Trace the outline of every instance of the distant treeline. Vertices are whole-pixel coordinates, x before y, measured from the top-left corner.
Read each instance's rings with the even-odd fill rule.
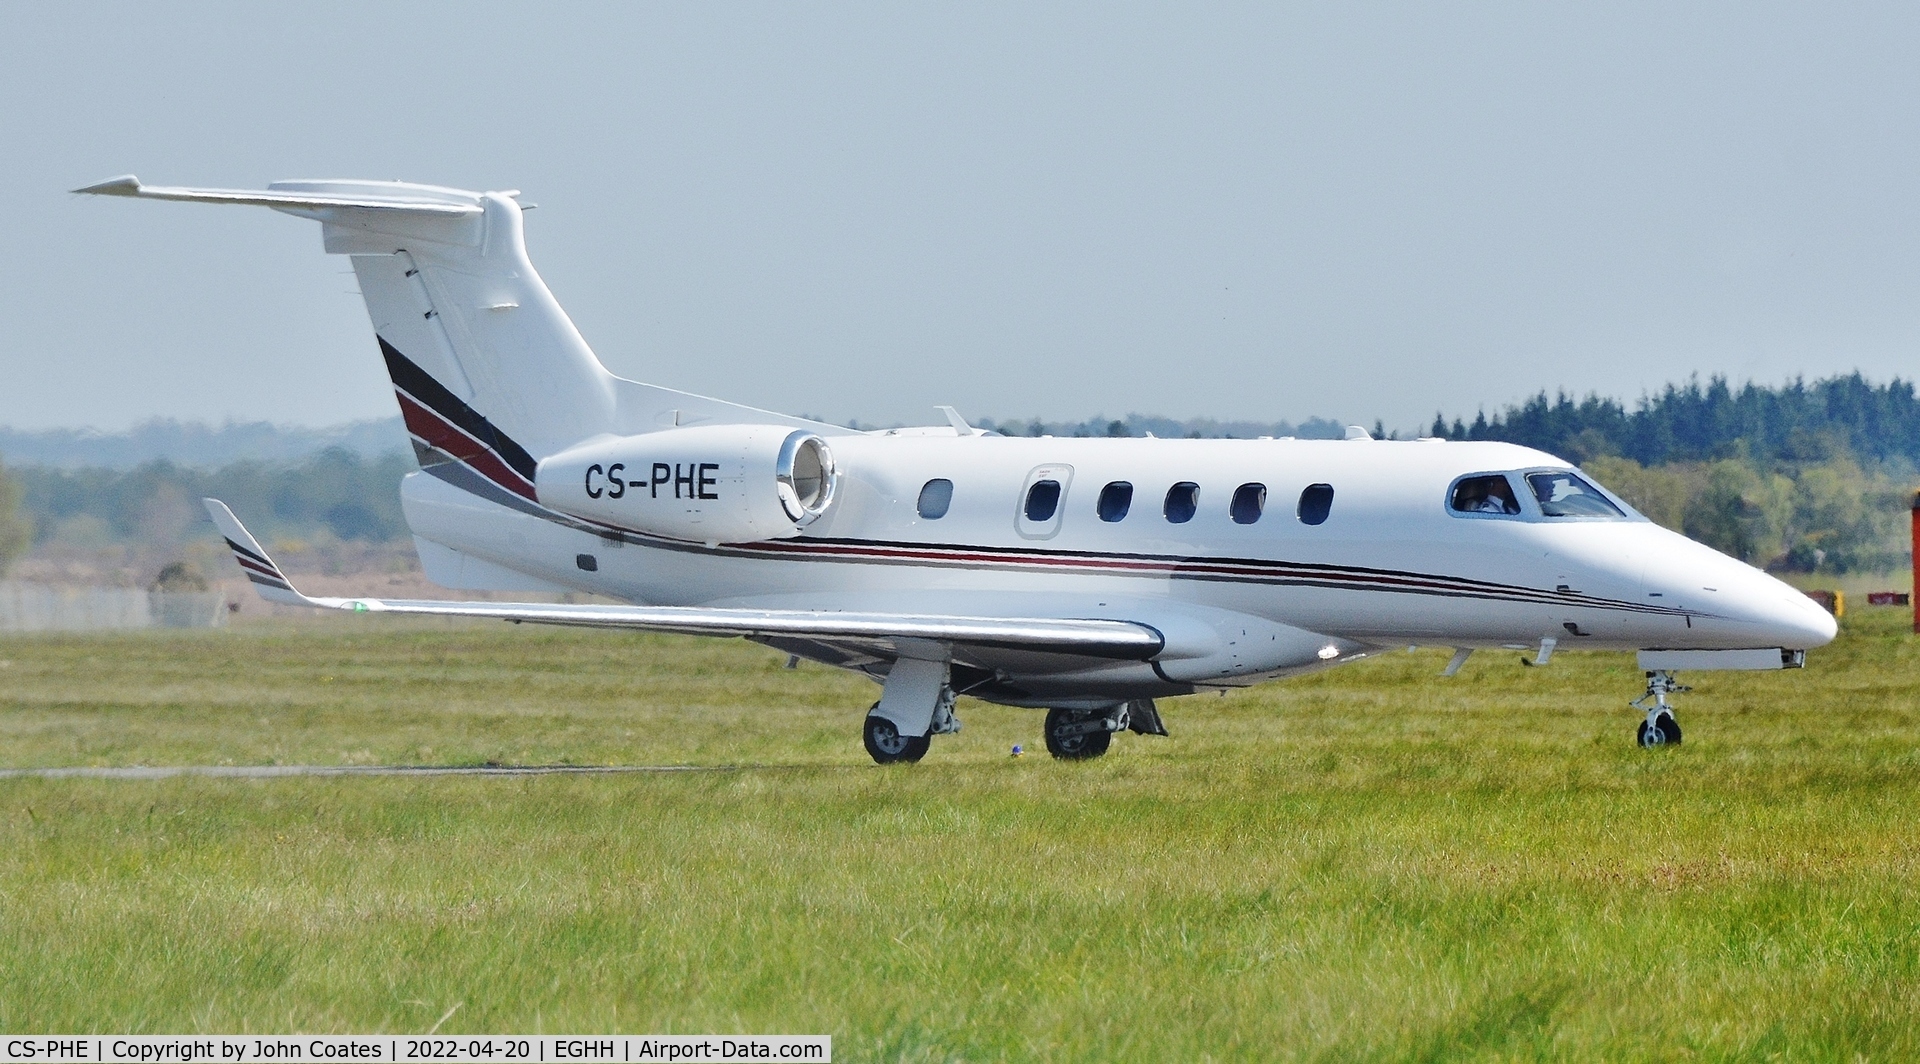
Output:
[[[1805,571],[1888,570],[1908,565],[1907,512],[1920,461],[1920,400],[1905,380],[1876,386],[1856,374],[1806,383],[1732,388],[1723,377],[1671,386],[1629,408],[1617,399],[1544,394],[1470,423],[1437,417],[1430,433],[1454,439],[1499,440],[1529,445],[1581,463],[1652,519],[1758,566]],[[19,464],[0,478],[0,566],[22,546],[21,523],[7,523],[7,496],[16,495],[33,541],[85,548],[132,542],[172,543],[207,534],[201,496],[220,496],[270,539],[388,542],[408,535],[399,503],[399,481],[414,465],[400,450],[372,458],[338,445],[292,460],[231,462],[213,470],[154,460],[130,469]],[[1345,425],[1319,417],[1296,423],[1129,416],[1069,422],[981,420],[978,425],[1012,435],[1339,438]],[[221,436],[259,435],[253,426],[222,429]]]
[[[1871,461],[1920,463],[1920,403],[1913,384],[1899,379],[1877,386],[1856,373],[1809,382],[1798,380],[1776,387],[1749,383],[1734,389],[1723,376],[1712,376],[1704,386],[1696,379],[1643,398],[1630,410],[1620,400],[1590,395],[1577,401],[1563,392],[1550,399],[1545,392],[1488,418],[1483,411],[1471,423],[1437,414],[1429,434],[1453,439],[1498,440],[1534,447],[1580,462],[1604,455],[1618,455],[1646,465],[1738,457],[1758,463],[1817,461],[1844,454]]]
[[[26,466],[8,471],[21,490],[22,510],[32,527],[35,542],[54,541],[81,548],[120,542],[174,543],[207,534],[211,526],[199,499],[210,496],[224,500],[258,532],[270,538],[361,540],[380,543],[407,535],[399,497],[400,479],[415,467],[411,457],[398,451],[369,459],[337,446],[292,463],[239,462],[212,470],[183,467],[167,461],[153,461],[128,470]]]
[[[165,460],[186,466],[212,468],[244,461],[288,462],[302,460],[329,447],[339,447],[365,458],[409,449],[408,436],[399,416],[315,428],[277,425],[263,421],[229,422],[219,425],[157,418],[121,431],[106,432],[90,429],[54,429],[23,431],[0,425],[0,455],[13,466],[40,465],[74,469],[92,467],[127,470],[147,462]]]

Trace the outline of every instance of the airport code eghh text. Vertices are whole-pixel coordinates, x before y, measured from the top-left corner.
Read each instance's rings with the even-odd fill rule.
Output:
[[[0,1064],[254,1064],[258,1062],[397,1064],[428,1062],[447,1064],[580,1062],[584,1064],[676,1064],[712,1061],[831,1061],[831,1035],[693,1035],[555,1036],[486,1035],[438,1036],[90,1036],[12,1037],[0,1041]]]

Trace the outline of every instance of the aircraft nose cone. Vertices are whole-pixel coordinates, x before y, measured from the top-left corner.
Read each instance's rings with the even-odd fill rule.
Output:
[[[1783,646],[1792,649],[1804,649],[1826,645],[1837,636],[1837,620],[1821,606],[1803,593],[1790,588],[1791,594],[1785,597],[1781,610],[1784,633]]]
[[[1646,590],[1665,593],[1664,598],[1700,610],[1690,619],[1690,637],[1703,648],[1776,648],[1804,650],[1829,644],[1838,633],[1835,619],[1804,593],[1762,571],[1670,531],[1662,531],[1651,551],[1644,579]]]
[[[1744,590],[1745,609],[1739,611],[1743,620],[1768,642],[1789,649],[1809,649],[1830,643],[1837,634],[1837,621],[1821,606],[1802,592],[1770,576],[1754,574],[1757,578]]]

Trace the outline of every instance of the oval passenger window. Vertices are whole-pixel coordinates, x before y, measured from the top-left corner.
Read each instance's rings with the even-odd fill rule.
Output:
[[[953,486],[950,480],[942,478],[928,480],[919,493],[917,504],[917,512],[920,518],[931,520],[943,517],[950,508]]]
[[[1170,523],[1184,523],[1190,521],[1197,511],[1198,485],[1192,482],[1181,482],[1170,488],[1165,498],[1164,513]]]
[[[1024,511],[1027,520],[1038,523],[1050,521],[1056,512],[1061,492],[1061,486],[1058,480],[1049,480],[1036,481],[1030,488],[1025,502]]]
[[[1098,498],[1097,513],[1101,521],[1111,523],[1123,520],[1129,511],[1134,487],[1128,482],[1111,482],[1103,488]]]
[[[1242,484],[1235,492],[1230,502],[1230,514],[1233,521],[1238,524],[1249,525],[1258,521],[1263,513],[1267,492],[1265,485],[1257,483]]]
[[[1311,484],[1301,492],[1297,512],[1300,521],[1308,525],[1319,525],[1328,519],[1335,491],[1331,485],[1323,483]]]

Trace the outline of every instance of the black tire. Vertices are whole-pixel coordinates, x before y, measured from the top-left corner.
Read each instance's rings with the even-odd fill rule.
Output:
[[[1679,745],[1682,740],[1682,732],[1675,718],[1669,714],[1662,714],[1656,722],[1659,729],[1663,734],[1665,745]]]
[[[866,718],[863,734],[865,749],[877,764],[913,763],[923,759],[930,746],[930,737],[925,735],[914,737],[901,736],[895,724],[885,717],[870,715]]]
[[[1682,741],[1682,732],[1674,717],[1670,714],[1661,713],[1652,726],[1643,720],[1637,730],[1637,741],[1639,746],[1646,747],[1677,745]]]
[[[1049,710],[1044,725],[1045,744],[1050,754],[1057,759],[1076,760],[1096,758],[1106,753],[1110,745],[1112,733],[1104,730],[1062,735],[1056,734],[1057,730],[1072,725],[1082,723],[1099,715],[1093,712],[1055,708]]]

